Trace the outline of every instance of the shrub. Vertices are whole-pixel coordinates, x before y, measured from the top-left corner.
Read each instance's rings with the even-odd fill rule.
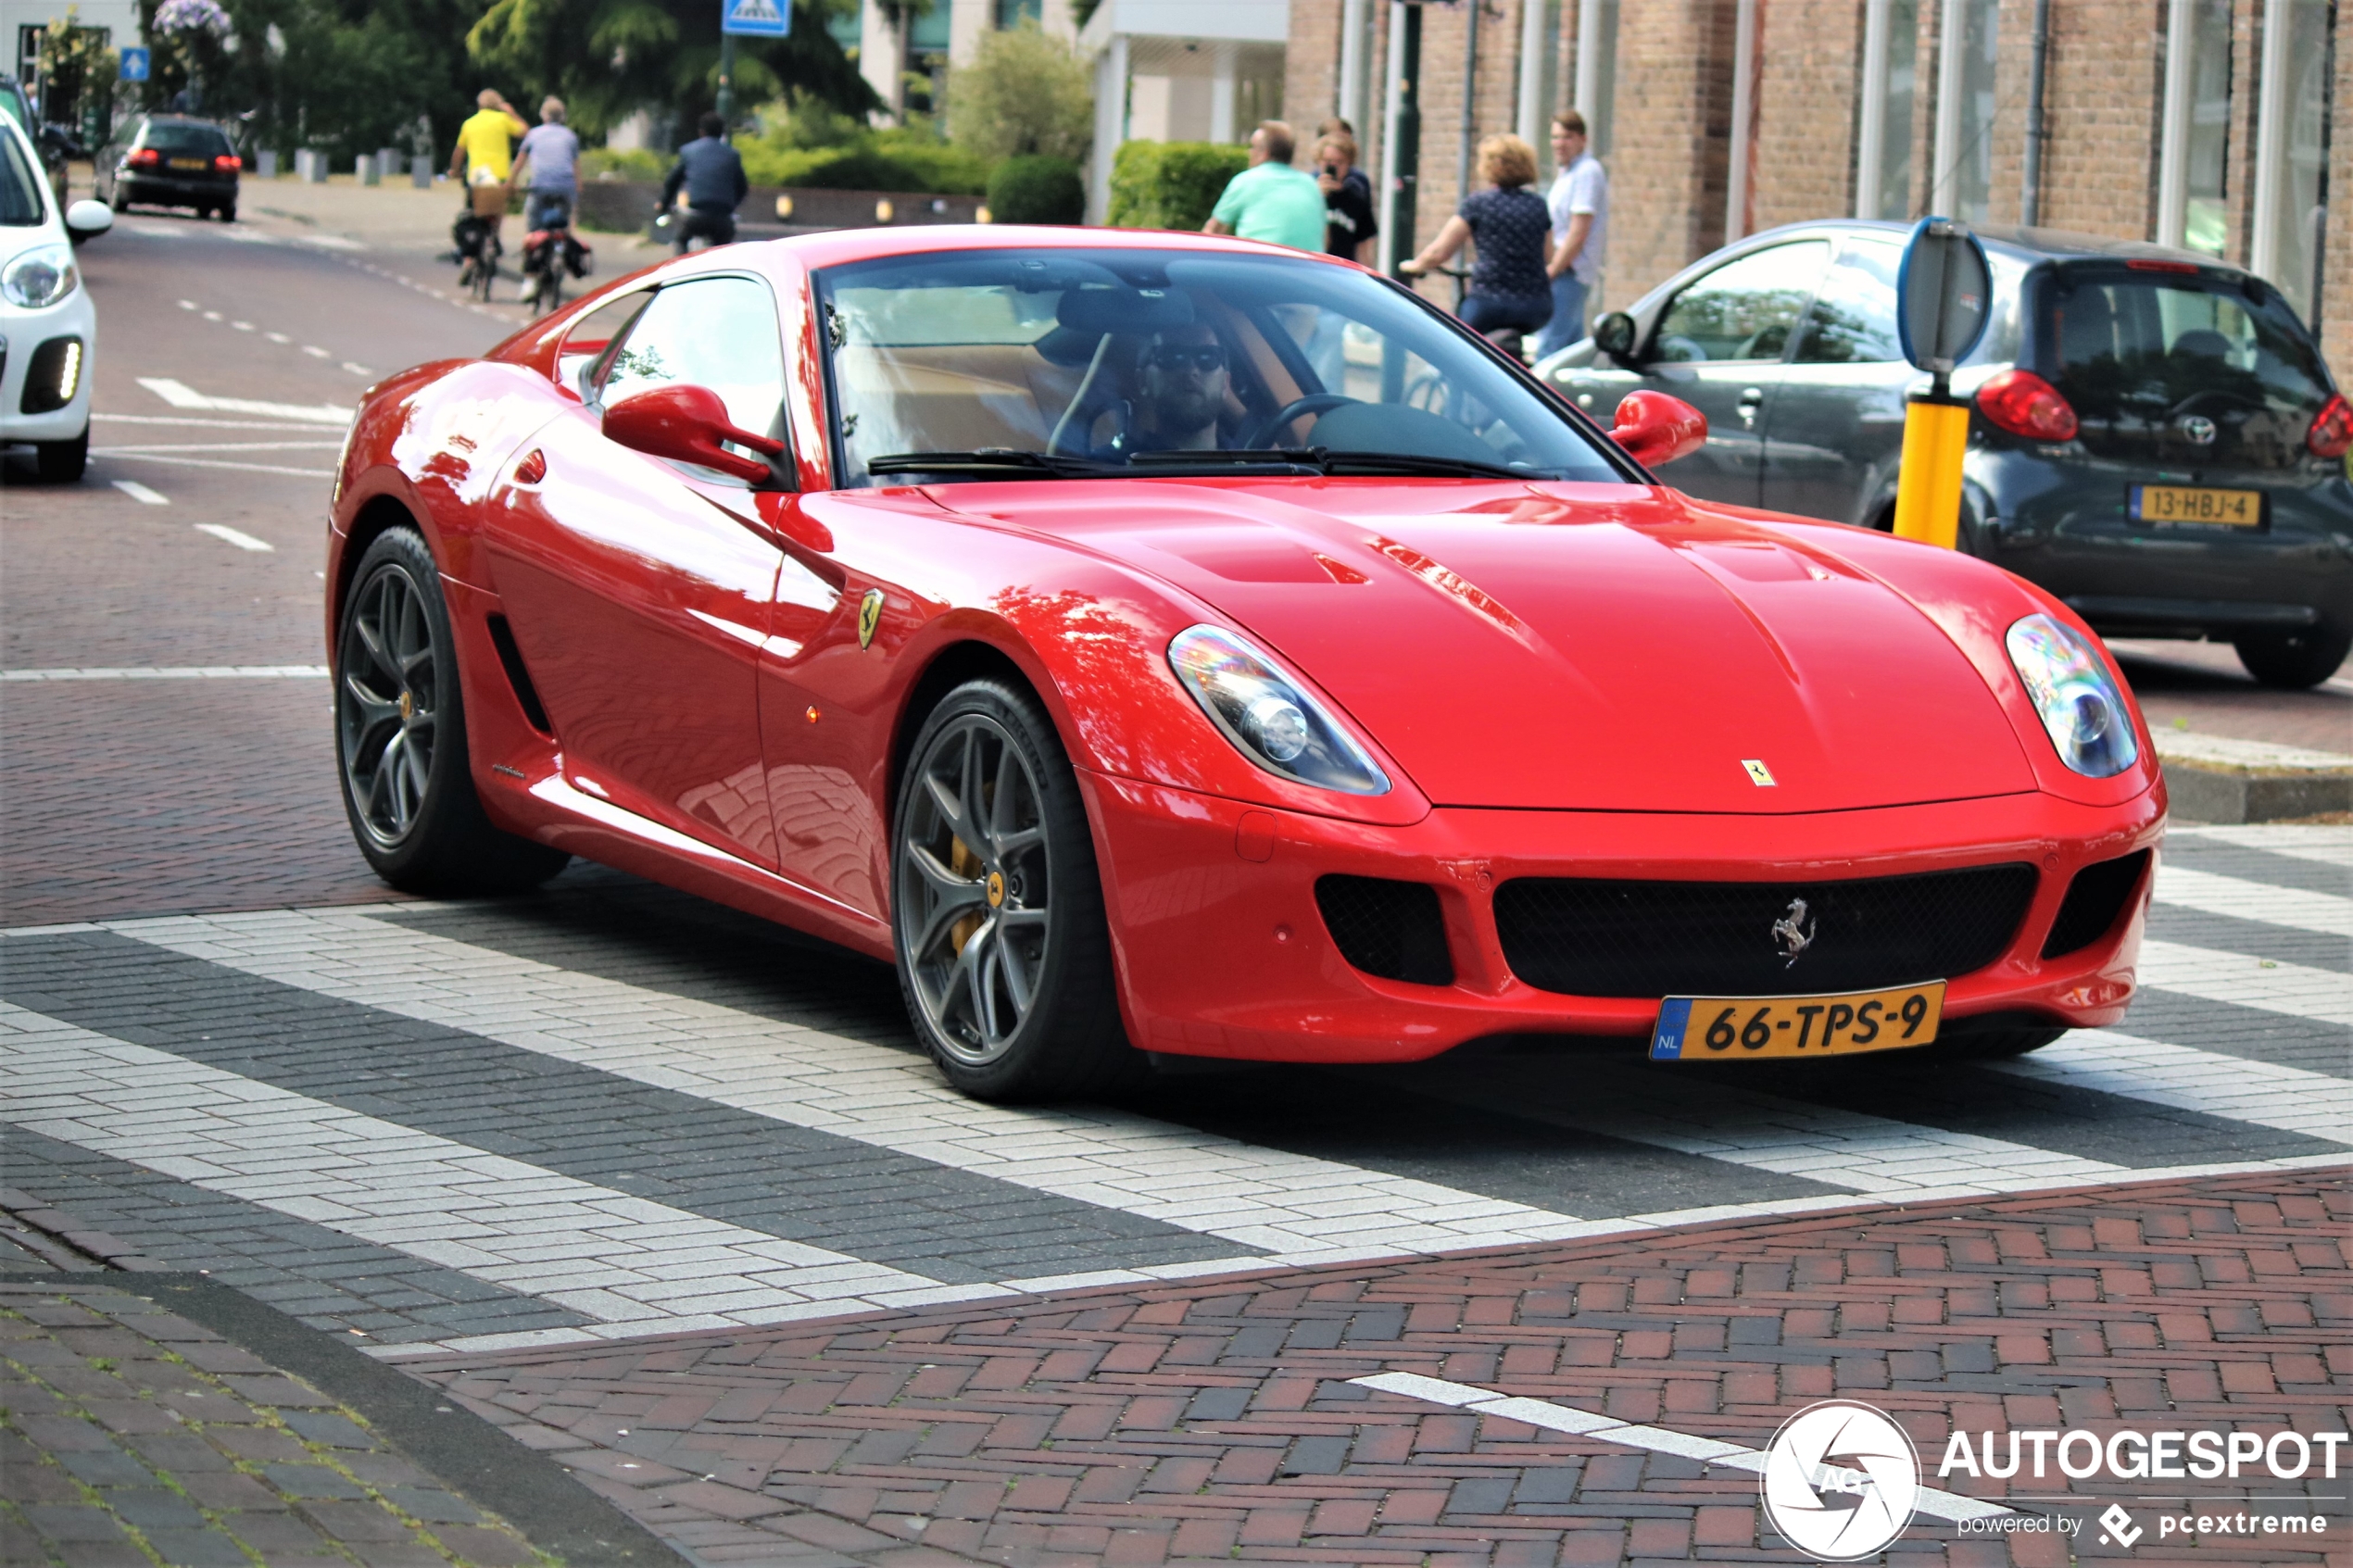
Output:
[[[654,151],[643,148],[622,150],[595,148],[582,150],[579,156],[579,174],[582,179],[595,180],[609,174],[620,180],[658,182],[663,178],[672,160]]]
[[[998,166],[988,181],[987,199],[993,221],[1007,223],[1076,224],[1085,221],[1087,193],[1078,167],[1065,158],[1032,155],[1013,157]]]
[[[1208,220],[1227,182],[1248,166],[1248,148],[1237,144],[1201,143],[1164,143],[1138,140],[1121,144],[1114,157],[1107,220],[1111,226],[1198,231]]]
[[[762,115],[768,128],[761,136],[737,141],[748,176],[754,184],[840,189],[865,189],[917,193],[978,194],[986,188],[987,168],[981,160],[921,126],[874,132],[842,116],[823,117],[804,107],[787,114]]]
[[[972,64],[951,70],[947,86],[950,139],[989,163],[1021,155],[1042,155],[1077,162],[1085,158],[1091,140],[1093,109],[1090,72],[1064,41],[1043,34],[1034,22],[985,33]]]

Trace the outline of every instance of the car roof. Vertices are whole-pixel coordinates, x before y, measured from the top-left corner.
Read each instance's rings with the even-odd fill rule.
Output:
[[[958,224],[837,230],[766,242],[812,269],[862,260],[946,250],[979,250],[1017,248],[1148,249],[1208,254],[1264,255],[1343,266],[1354,265],[1340,258],[1260,242],[1187,232],[1045,226]]]
[[[2212,255],[2133,240],[2123,240],[2057,229],[1998,224],[1971,225],[1972,232],[1992,250],[2028,262],[2114,259],[2165,259],[2235,273],[2245,270]],[[1794,223],[1757,233],[1751,240],[1811,233],[1868,233],[1896,240],[1906,238],[1916,225],[1910,222],[1861,220],[1832,220]]]

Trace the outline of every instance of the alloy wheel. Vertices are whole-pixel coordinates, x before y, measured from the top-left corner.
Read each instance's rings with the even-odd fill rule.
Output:
[[[1003,726],[983,714],[965,714],[936,734],[915,768],[904,822],[896,904],[912,988],[939,1047],[962,1065],[984,1066],[1002,1057],[1037,1004],[1051,934],[1049,851],[1038,781],[1022,748]]]
[[[346,787],[362,828],[380,846],[390,848],[405,840],[424,810],[432,772],[438,710],[440,661],[430,616],[418,586],[404,567],[389,562],[378,568],[355,597],[341,640],[337,697],[339,741]]]

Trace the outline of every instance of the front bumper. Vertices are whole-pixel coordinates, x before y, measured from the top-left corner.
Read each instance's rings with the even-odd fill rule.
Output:
[[[0,364],[0,443],[71,440],[88,427],[95,357],[95,313],[84,286],[57,304],[38,310],[0,304],[0,339],[6,339],[5,364]],[[82,345],[77,388],[72,398],[60,408],[35,414],[22,413],[25,381],[44,344],[62,337],[78,337]]]
[[[1945,1017],[2020,1012],[2076,1028],[2117,1022],[2130,999],[2150,878],[2104,940],[2052,961],[2038,956],[2070,881],[2082,866],[2158,845],[2165,819],[2161,787],[2118,807],[2083,807],[2035,793],[1929,805],[1793,816],[1729,816],[1439,809],[1408,827],[1380,827],[1251,806],[1107,775],[1081,772],[1096,832],[1130,1039],[1144,1049],[1177,1055],[1323,1062],[1391,1062],[1428,1059],[1477,1037],[1518,1033],[1646,1036],[1659,1010],[1656,999],[1569,997],[1534,989],[1512,974],[1496,931],[1492,889],[1519,875],[1673,880],[1836,880],[2030,860],[2041,873],[2025,918],[2001,958],[1972,973],[1949,977]],[[1314,894],[1316,878],[1330,872],[1424,883],[1438,890],[1455,978],[1449,985],[1387,981],[1352,969],[1327,931]]]

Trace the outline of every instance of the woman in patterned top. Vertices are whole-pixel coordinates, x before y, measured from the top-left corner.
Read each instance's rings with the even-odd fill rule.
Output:
[[[1480,178],[1491,187],[1468,196],[1428,245],[1400,270],[1419,277],[1453,257],[1467,240],[1477,245],[1468,292],[1459,312],[1463,320],[1476,331],[1491,335],[1503,331],[1534,332],[1550,319],[1553,307],[1546,266],[1550,215],[1544,200],[1529,189],[1538,171],[1530,145],[1516,135],[1496,135],[1482,141],[1477,153]]]

